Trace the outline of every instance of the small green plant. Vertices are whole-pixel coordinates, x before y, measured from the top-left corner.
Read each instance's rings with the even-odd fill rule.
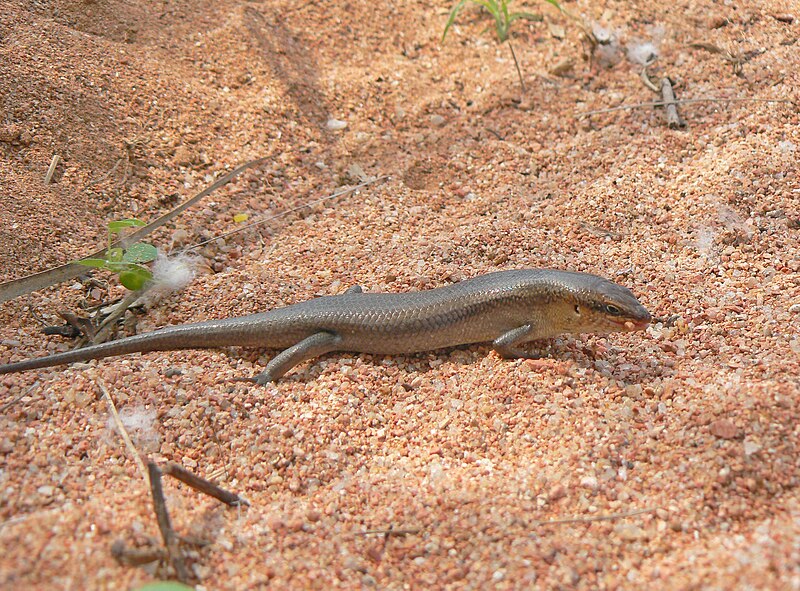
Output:
[[[103,258],[88,258],[76,262],[89,267],[105,269],[117,274],[122,285],[133,291],[141,289],[152,277],[152,272],[143,264],[153,261],[157,255],[157,248],[149,243],[138,242],[126,248],[114,247],[113,244],[118,235],[126,228],[146,226],[146,222],[133,218],[111,221],[108,225],[108,247]]]
[[[449,30],[459,13],[468,2],[479,5],[487,10],[493,18],[498,39],[500,43],[507,42],[512,55],[523,93],[525,89],[523,78],[517,57],[510,39],[510,26],[517,20],[541,21],[543,16],[523,11],[511,12],[509,6],[511,0],[459,0],[452,8],[442,36],[443,43]],[[561,11],[561,6],[557,0],[544,0]]]

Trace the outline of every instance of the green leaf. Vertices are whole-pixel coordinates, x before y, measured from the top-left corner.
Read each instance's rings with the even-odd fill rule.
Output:
[[[123,260],[124,253],[123,249],[118,247],[109,248],[106,253],[106,257],[107,261],[112,262],[118,262]]]
[[[451,11],[442,36],[442,41],[444,41],[449,30],[456,18],[467,2],[483,7],[492,17],[494,21],[494,26],[499,42],[504,42],[508,40],[509,36],[510,26],[515,20],[522,19],[534,21],[539,21],[543,20],[543,16],[525,12],[519,12],[509,13],[509,6],[510,2],[506,0],[460,0],[453,7]],[[544,0],[550,3],[563,12],[557,0]]]
[[[129,269],[133,265],[130,263],[119,261],[111,261],[107,260],[104,268],[114,273],[120,273]]]
[[[509,20],[508,3],[506,0],[501,0],[500,4],[501,10],[502,8],[503,21],[505,24],[506,31],[511,21]]]
[[[77,261],[77,263],[88,267],[101,268],[105,268],[108,263],[106,259],[94,258],[88,258],[81,260]]]
[[[477,4],[485,8],[496,20],[500,19],[501,15],[501,10],[496,1],[494,0],[470,0],[475,4]]]
[[[111,233],[117,233],[126,228],[133,227],[138,227],[145,226],[146,222],[138,219],[132,218],[125,219],[112,221],[108,223],[108,231]]]
[[[119,279],[121,284],[132,291],[140,290],[152,277],[152,273],[146,268],[136,266],[132,266],[128,269],[119,273]]]
[[[122,259],[124,262],[135,263],[146,263],[154,260],[158,254],[157,248],[151,244],[139,242],[132,245],[125,250]]]
[[[499,19],[496,19],[495,22],[496,33],[498,37],[499,42],[505,42],[508,37],[508,24]]]
[[[450,13],[449,17],[444,30],[442,38],[442,42],[444,42],[449,29],[460,11],[466,3],[467,0],[459,0],[454,6]]]
[[[150,583],[136,589],[135,591],[193,591],[194,588],[178,582],[168,581],[160,581],[158,582]]]
[[[505,3],[501,1],[499,4],[496,0],[474,0],[475,2],[480,4],[487,8],[493,15],[497,15],[501,14],[501,5]]]
[[[575,20],[579,20],[571,14],[564,8],[561,5],[557,0],[543,0],[556,8],[560,13],[570,18]]]
[[[507,38],[508,34],[508,27],[503,16],[505,9],[505,1],[502,7],[494,0],[471,0],[476,4],[482,6],[491,14],[494,19],[496,33],[500,42],[504,42]]]

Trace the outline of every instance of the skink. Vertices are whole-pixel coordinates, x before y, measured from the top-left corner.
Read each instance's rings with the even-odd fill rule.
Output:
[[[240,317],[179,325],[84,348],[0,366],[0,374],[5,374],[137,352],[236,346],[282,349],[256,377],[242,379],[263,385],[277,380],[300,362],[334,351],[386,354],[404,354],[489,341],[501,356],[507,358],[532,356],[518,347],[522,344],[563,334],[626,332],[645,329],[652,317],[628,289],[595,275],[549,269],[524,269],[495,272],[435,289],[406,293],[364,293],[357,285],[341,295],[321,297],[270,311]]]

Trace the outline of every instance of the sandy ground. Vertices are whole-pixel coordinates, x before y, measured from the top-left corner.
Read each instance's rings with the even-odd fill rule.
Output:
[[[449,2],[283,2],[86,0],[6,1],[0,14],[0,279],[9,280],[75,259],[104,244],[106,222],[130,216],[153,219],[244,161],[268,157],[152,238],[162,248],[190,245],[238,228],[232,216],[268,217],[358,183],[361,176],[390,176],[362,190],[216,241],[199,250],[203,271],[185,291],[171,295],[138,318],[137,331],[194,320],[246,314],[361,285],[374,292],[425,289],[497,269],[544,266],[599,273],[627,286],[660,319],[644,333],[556,339],[540,361],[505,361],[481,346],[402,357],[334,355],[303,365],[276,386],[218,385],[217,380],[256,373],[271,352],[240,350],[146,354],[1,378],[0,393],[0,588],[131,589],[171,571],[118,565],[109,550],[116,539],[137,543],[158,534],[147,486],[113,425],[99,385],[106,384],[139,451],[155,461],[174,461],[245,496],[253,505],[237,511],[167,480],[168,502],[177,530],[209,542],[189,552],[196,581],[202,589],[409,588],[800,589],[800,378],[800,114],[800,8],[795,2],[569,2],[565,6],[608,41],[589,63],[579,27],[534,2],[526,7],[546,14],[544,23],[516,23],[514,41],[528,87],[522,96],[510,53],[485,30],[487,17],[470,7],[441,44]],[[0,360],[15,360],[69,348],[69,341],[40,334],[41,322],[59,324],[58,312],[119,295],[119,288],[74,280],[0,306]],[[579,117],[589,111],[658,100],[639,78],[641,55],[658,53],[650,75],[672,77],[679,98],[735,98],[680,106],[688,127],[669,130],[662,110],[647,107]],[[42,181],[54,153],[62,158],[51,184]],[[550,71],[570,59],[572,69]]]

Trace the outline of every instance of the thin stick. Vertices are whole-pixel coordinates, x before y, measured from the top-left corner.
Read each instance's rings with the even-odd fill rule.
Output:
[[[0,303],[7,301],[39,289],[50,286],[87,272],[87,267],[73,262],[0,284]],[[126,243],[133,243],[167,223],[201,199],[228,183],[235,177],[246,170],[265,162],[269,158],[260,158],[243,164],[220,178],[193,197],[144,227],[138,229],[125,237]],[[103,257],[108,247],[104,247],[81,258]],[[111,246],[120,246],[118,241]]]
[[[128,547],[123,540],[117,540],[112,544],[111,551],[112,556],[116,559],[119,564],[129,566],[139,566],[167,558],[167,553],[162,547],[150,547],[138,548]]]
[[[648,64],[643,67],[640,73],[640,78],[644,85],[655,93],[659,93],[660,91],[659,87],[655,85],[648,75],[647,70],[650,64],[652,64],[654,60],[648,62]]]
[[[134,302],[142,296],[143,290],[136,290],[138,291],[128,293],[123,299],[116,304],[110,314],[104,319],[91,339],[91,344],[96,344],[106,342],[114,325],[117,321],[128,309]]]
[[[396,536],[411,535],[419,533],[422,529],[418,528],[398,529],[393,529],[376,530],[367,530],[360,532],[355,532],[352,534],[354,537],[358,536],[377,535]]]
[[[334,199],[338,197],[355,191],[359,189],[390,177],[383,175],[349,188],[307,203],[302,204],[268,217],[257,220],[229,232],[225,233],[185,248],[180,252],[184,252],[195,249],[219,239],[225,238],[242,231],[285,216],[300,210],[311,207],[320,203]]]
[[[746,98],[700,98],[696,99],[685,99],[675,101],[675,104],[686,104],[712,102],[754,102],[777,103],[788,103],[792,104],[796,101],[789,99],[768,99]],[[611,108],[584,112],[576,115],[577,118],[599,114],[603,114],[623,110],[627,110],[646,107],[662,107],[667,104],[663,101],[658,101],[619,106]]]
[[[246,500],[235,494],[227,491],[173,463],[169,463],[162,469],[152,462],[148,462],[147,468],[150,479],[150,486],[155,511],[160,531],[170,559],[179,579],[183,582],[188,582],[189,574],[179,542],[178,536],[174,530],[169,516],[163,491],[162,475],[170,475],[196,489],[232,506],[250,505]]]
[[[51,182],[57,166],[60,161],[60,156],[56,153],[52,158],[48,169],[44,178],[44,184],[48,186]]]
[[[38,379],[34,384],[13,399],[3,405],[0,409],[0,414],[4,413],[10,408],[24,397],[32,392],[40,383]]]
[[[149,462],[147,467],[150,478],[150,486],[155,511],[160,531],[172,564],[180,581],[186,583],[189,579],[189,572],[186,565],[178,542],[178,538],[171,524],[165,501],[162,484],[161,471],[155,463]]]
[[[520,67],[512,44],[510,38],[507,41],[507,42],[511,52],[520,83],[523,95],[526,91],[526,89]]]
[[[685,123],[680,116],[677,109],[677,103],[671,81],[668,77],[663,77],[661,81],[661,90],[668,126],[671,129],[676,129],[681,127],[685,127]]]
[[[631,517],[643,514],[655,512],[657,508],[648,508],[633,511],[631,512],[606,515],[591,517],[567,518],[547,521],[540,521],[534,522],[535,526],[568,524],[577,523],[587,523],[620,519]]]
[[[622,233],[615,232],[605,228],[598,227],[581,220],[579,223],[580,227],[584,229],[591,234],[595,236],[602,237],[610,237],[614,239],[619,239],[622,237]]]
[[[198,491],[213,497],[230,506],[251,505],[247,500],[234,493],[228,491],[209,481],[190,472],[178,464],[172,463],[167,463],[161,470],[162,474],[167,474],[188,485]]]
[[[486,130],[494,136],[500,141],[504,141],[504,137],[498,132],[495,130],[491,128],[487,127]]]
[[[96,383],[103,393],[108,404],[113,418],[121,437],[132,456],[143,477],[146,486],[150,485],[148,473],[138,451],[135,447],[127,432],[120,418],[114,403],[105,385],[101,380]]]

